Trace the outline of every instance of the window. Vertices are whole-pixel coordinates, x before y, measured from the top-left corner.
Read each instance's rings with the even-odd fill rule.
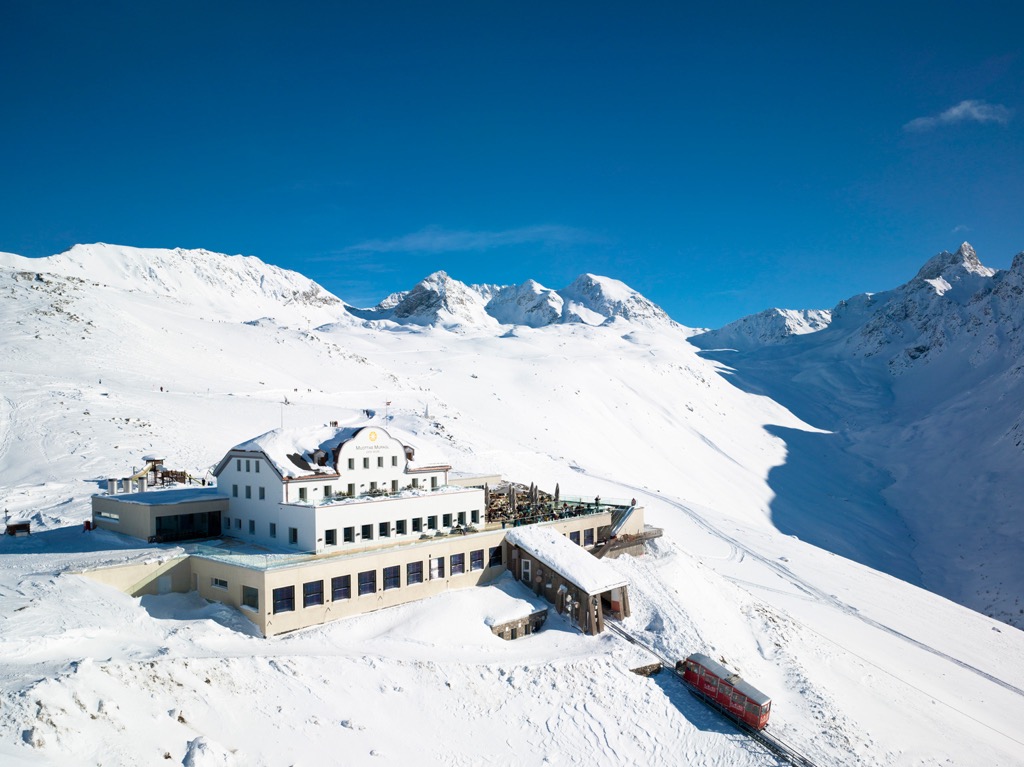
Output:
[[[241,470],[241,459],[236,459],[236,471],[240,472]]]
[[[432,489],[434,489],[438,487],[438,483],[437,478],[436,476],[432,476],[430,479],[430,484]]]
[[[474,525],[479,524],[480,520],[480,510],[471,510],[471,523]]]
[[[254,535],[256,531],[256,525],[255,520],[248,520],[248,531],[250,535]]]
[[[351,579],[350,575],[333,577],[331,582],[332,592],[332,601],[340,601],[350,599],[351,595]]]
[[[361,526],[361,538],[365,540],[373,540],[373,527],[372,523],[368,523]]]
[[[299,501],[304,503],[307,499],[307,488],[301,486],[298,491],[299,495]]]
[[[383,468],[384,464],[384,461],[383,456],[378,456],[377,459],[377,464],[378,468]]]
[[[594,529],[589,528],[584,530],[584,546],[589,547],[594,545]]]
[[[427,526],[429,530],[437,530],[437,516],[435,515],[433,516],[428,516],[427,521]]]
[[[258,460],[254,461],[254,468],[256,473],[260,473],[260,462],[261,461]]]
[[[355,466],[354,465],[354,458],[349,458],[347,461],[347,468],[350,470],[354,470]]]
[[[398,463],[398,457],[396,456],[392,456],[391,459],[391,466],[393,467],[397,467]]]
[[[333,493],[332,485],[325,485],[323,489],[323,494],[325,498],[331,497]]]
[[[488,554],[488,567],[495,567],[503,564],[502,547],[500,546],[490,547]]]
[[[349,497],[354,497],[355,495],[355,485],[351,483],[347,485],[347,493]]]
[[[465,554],[460,553],[451,555],[450,560],[450,572],[452,576],[462,574],[465,572]]]
[[[269,525],[269,533],[271,538],[277,538],[277,527],[276,523],[271,522]]]
[[[288,540],[289,544],[297,544],[298,540],[297,532],[297,528],[289,527],[288,530]]]
[[[430,573],[430,579],[432,580],[444,578],[445,574],[444,561],[444,557],[438,557],[429,559]]]
[[[383,571],[383,587],[384,591],[400,588],[401,582],[400,572],[401,570],[400,566],[396,565],[396,566],[385,567]]]
[[[227,590],[228,586],[228,582],[227,580],[215,577],[211,577],[211,584],[214,588],[223,589]]]
[[[337,541],[337,533],[336,529],[330,529],[325,531],[325,541],[326,545],[331,546],[336,545]]]
[[[407,585],[410,585],[422,583],[423,579],[423,562],[411,562],[407,564]]]
[[[391,481],[391,491],[393,492],[397,492],[399,488],[399,484],[397,479]]]
[[[252,497],[252,490],[251,486],[246,485],[248,486],[245,486],[245,498],[247,499],[251,499]]]
[[[414,518],[412,521],[412,530],[414,533],[418,532],[422,532],[423,526],[423,522],[422,518]]]
[[[370,484],[370,492],[373,493],[377,491],[378,489],[378,482],[376,481],[371,481]]]
[[[580,543],[580,531],[573,531],[569,533],[569,538],[572,543],[579,545]]]
[[[343,541],[346,543],[351,543],[355,541],[355,527],[347,527],[343,529]]]
[[[237,529],[241,529],[241,525],[242,521],[241,518],[235,518],[235,528]]]
[[[446,528],[452,527],[453,514],[449,513],[443,514],[443,522],[442,526]]]
[[[243,585],[242,588],[242,606],[255,610],[259,610],[259,592],[257,588]]]
[[[369,469],[369,457],[364,457],[363,460],[363,468],[365,469]]]
[[[527,559],[523,559],[521,562],[521,580],[528,583],[531,581],[531,560]]]
[[[250,472],[251,468],[251,463],[249,459],[246,459],[245,464],[245,470],[247,473]]]
[[[483,549],[470,551],[470,571],[482,570],[484,566],[484,553]]]
[[[234,497],[238,497],[238,485],[233,483],[232,488],[232,496]]]
[[[265,500],[265,487],[259,487],[258,490],[258,496],[259,500]]]
[[[376,571],[372,570],[358,573],[358,593],[360,596],[376,593]]]
[[[407,520],[399,520],[395,522],[396,534],[399,535],[405,535],[407,532]]]
[[[419,479],[417,478],[413,478],[412,481],[412,487],[415,488],[419,488]]]
[[[284,612],[294,611],[295,607],[294,598],[294,586],[288,586],[273,589],[273,614]]]
[[[458,524],[465,527],[467,519],[467,515],[464,511],[458,513]]]
[[[230,528],[231,526],[231,519],[232,518],[224,516],[224,527],[226,528]]]
[[[379,537],[390,537],[390,522],[385,521],[378,524]]]
[[[324,601],[323,596],[323,579],[315,581],[304,583],[303,588],[303,606],[308,607],[322,605]]]

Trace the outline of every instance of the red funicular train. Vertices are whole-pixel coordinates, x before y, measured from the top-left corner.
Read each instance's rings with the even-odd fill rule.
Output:
[[[770,698],[743,680],[736,674],[704,654],[696,653],[676,664],[676,671],[697,694],[728,715],[753,728],[759,730],[767,726],[771,705]]]

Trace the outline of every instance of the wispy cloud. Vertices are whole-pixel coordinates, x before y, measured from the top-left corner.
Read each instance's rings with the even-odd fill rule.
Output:
[[[965,122],[994,123],[1005,124],[1009,122],[1012,114],[1011,110],[1004,105],[996,104],[990,104],[982,100],[965,100],[937,115],[919,117],[905,124],[902,129],[909,132],[918,132],[927,131],[940,126]]]
[[[349,253],[436,253],[492,250],[499,247],[534,243],[547,245],[558,244],[568,244],[599,241],[598,237],[583,230],[557,225],[543,225],[496,231],[469,231],[447,230],[437,227],[431,227],[395,238],[384,240],[371,240],[346,247],[342,252]]]
[[[956,226],[951,230],[951,234],[957,234],[967,232],[971,229],[966,225],[960,224]]]

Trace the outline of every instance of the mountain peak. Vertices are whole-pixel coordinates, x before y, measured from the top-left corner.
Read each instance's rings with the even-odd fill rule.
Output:
[[[930,281],[949,277],[951,272],[955,274],[965,272],[990,278],[996,271],[987,267],[980,262],[974,249],[969,243],[963,242],[955,253],[944,251],[934,256],[925,263],[914,278],[918,281]]]

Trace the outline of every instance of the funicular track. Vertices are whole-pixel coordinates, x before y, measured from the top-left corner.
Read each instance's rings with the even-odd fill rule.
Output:
[[[616,623],[610,620],[605,623],[606,627],[629,642],[642,648],[658,659],[664,669],[668,670],[673,678],[689,692],[708,706],[717,711],[734,727],[752,739],[758,742],[774,755],[785,762],[796,767],[816,767],[815,763],[801,753],[792,746],[763,730],[758,730],[734,718],[716,701],[685,683],[675,670],[675,663],[662,655],[652,647],[631,634]]]

